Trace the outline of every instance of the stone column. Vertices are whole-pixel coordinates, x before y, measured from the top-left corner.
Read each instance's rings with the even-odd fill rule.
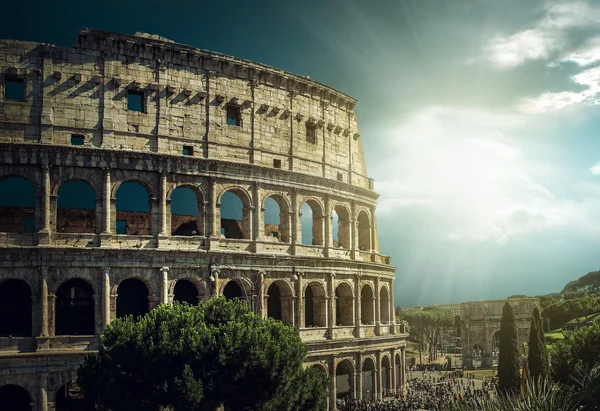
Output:
[[[295,246],[297,243],[301,243],[301,232],[300,215],[300,211],[298,207],[298,197],[296,189],[292,189],[291,196],[291,226],[290,233],[292,248],[292,254],[295,254]]]
[[[160,221],[159,236],[168,236],[167,227],[167,171],[163,170],[160,173],[160,185],[159,183],[160,191],[160,201],[159,205],[160,209]]]
[[[102,275],[102,331],[107,327],[111,320],[110,315],[110,292],[111,294],[110,286],[111,288],[110,279],[110,271],[108,268],[104,268]]]
[[[369,211],[371,211],[370,234],[371,253],[375,253],[377,251],[376,248],[375,244],[376,238],[376,229],[375,208],[374,208]]]
[[[210,281],[210,276],[212,275],[214,279],[214,282],[212,282],[213,295],[215,296],[219,296],[219,272],[217,269],[213,269],[212,272],[208,273],[209,280],[207,281]]]
[[[103,170],[104,172],[104,185],[103,208],[103,234],[109,234],[112,232],[111,217],[111,169],[107,167]]]
[[[374,299],[375,297],[374,306],[374,314],[375,316],[374,323],[376,327],[376,335],[381,335],[381,311],[380,288],[380,284],[379,277],[375,277],[375,282]]]
[[[393,327],[394,333],[395,331],[395,322],[396,324],[395,316],[395,312],[394,291],[394,280],[393,278],[390,284],[390,291],[389,295],[390,305],[389,310],[390,308],[390,313],[389,317],[390,319],[390,323]]]
[[[168,278],[169,267],[164,266],[160,269],[161,273],[160,290],[160,304],[167,304],[169,303],[168,292],[168,285],[169,287]]]
[[[358,234],[357,225],[356,206],[356,202],[352,200],[351,205],[351,214],[349,223],[349,227],[351,243],[351,258],[356,260],[356,256],[358,247]]]
[[[304,328],[305,326],[304,306],[303,289],[303,277],[301,273],[297,273],[298,279],[296,282],[296,293],[298,301],[297,302],[297,324],[298,328]]]
[[[40,328],[39,337],[48,337],[49,334],[48,329],[48,302],[49,298],[48,293],[48,287],[47,283],[48,275],[48,271],[47,267],[40,267],[41,274],[40,295],[39,302],[40,300]]]
[[[324,212],[323,216],[324,220],[324,239],[323,243],[324,247],[324,253],[325,257],[329,257],[330,253],[330,249],[333,245],[332,230],[332,218],[331,201],[329,196],[327,195],[324,202]]]
[[[356,369],[357,367],[356,377],[357,399],[362,399],[362,390],[363,392],[362,385],[362,354],[358,352],[357,358],[357,362]]]
[[[335,274],[330,272],[328,280],[328,292],[329,296],[328,303],[328,310],[329,314],[328,319],[328,330],[329,338],[332,339],[334,338],[334,329],[336,322],[336,311],[335,306],[336,308],[335,285]]]
[[[401,392],[404,394],[406,390],[406,368],[405,353],[406,347],[401,347],[401,369],[400,367],[401,373]]]
[[[39,407],[40,411],[48,411],[48,398],[47,391],[48,373],[39,373],[39,385],[40,389],[39,394]]]
[[[261,190],[260,183],[256,182],[253,185],[252,197],[253,206],[254,204],[252,223],[252,235],[251,239],[255,241],[263,240],[264,234],[264,210],[263,204],[261,200]]]
[[[375,377],[375,389],[374,398],[379,399],[377,400],[382,399],[382,376],[381,355],[381,351],[377,351],[376,356],[376,366],[374,371]]]
[[[360,338],[361,334],[361,296],[360,283],[359,276],[355,276],[355,316],[354,314],[355,321],[355,338]]]
[[[397,382],[396,367],[396,351],[393,347],[390,352],[391,354],[391,359],[390,364],[391,368],[390,375],[390,380],[388,383],[393,393],[396,393]]]
[[[258,286],[258,302],[259,306],[256,309],[256,313],[259,313],[261,317],[266,317],[267,313],[265,309],[265,297],[267,297],[264,291],[264,282],[265,272],[262,270],[258,270],[257,274]],[[280,305],[281,307],[281,300]]]
[[[337,388],[336,383],[335,357],[331,356],[329,364],[329,380],[330,384],[329,389],[329,410],[337,410],[336,403]]]
[[[56,296],[53,294],[48,293],[48,310],[47,319],[46,323],[48,324],[48,337],[52,338],[53,337],[55,336],[55,302]]]
[[[50,170],[50,165],[46,163],[42,165],[42,211],[41,215],[42,221],[42,229],[38,233],[38,244],[50,244],[51,240],[50,233],[51,235],[51,193]]]
[[[355,372],[350,375],[350,382],[349,380],[350,386],[350,394],[353,399],[358,399],[357,388],[357,382],[356,384],[358,374]]]
[[[218,211],[220,204],[218,204],[217,194],[216,190],[217,178],[211,177],[209,181],[210,197],[208,208],[206,214],[208,218],[209,222],[208,226],[209,226],[208,232],[206,234],[208,237],[216,239],[220,238],[220,215]]]

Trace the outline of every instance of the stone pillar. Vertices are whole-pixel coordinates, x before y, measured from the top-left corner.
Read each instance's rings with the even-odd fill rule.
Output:
[[[48,296],[48,312],[47,316],[48,332],[48,337],[52,338],[53,337],[55,336],[55,302],[56,296],[53,294],[49,293]]]
[[[259,241],[264,239],[264,213],[265,209],[261,199],[261,190],[260,183],[256,182],[253,185],[252,200],[254,207],[253,211],[252,226],[252,235],[251,239],[255,241]]]
[[[112,230],[111,217],[111,169],[107,167],[103,170],[104,172],[104,179],[103,212],[103,234],[111,234]]]
[[[389,299],[390,304],[389,310],[390,308],[390,314],[389,316],[390,320],[390,324],[392,325],[392,329],[395,333],[395,322],[396,324],[395,316],[395,312],[394,291],[394,280],[396,279],[392,279],[390,284],[390,288]]]
[[[375,212],[375,208],[374,208],[369,211],[371,211],[370,238],[371,250],[369,250],[373,253],[377,252],[375,244],[376,240],[376,227]]]
[[[303,291],[303,275],[300,273],[296,273],[298,277],[296,284],[297,306],[297,324],[298,328],[305,328],[304,304]]]
[[[161,273],[160,290],[160,304],[168,304],[169,302],[168,293],[169,295],[168,288],[169,284],[168,281],[168,277],[169,267],[164,266],[160,269]]]
[[[297,243],[301,243],[301,227],[300,210],[298,204],[298,196],[297,192],[294,188],[291,193],[291,227],[290,232],[292,248],[292,253],[295,254],[295,246]]]
[[[374,372],[375,376],[375,382],[374,386],[375,390],[374,397],[375,398],[379,400],[382,399],[382,376],[381,355],[381,351],[377,351],[376,356],[376,364]]]
[[[354,315],[355,323],[355,338],[360,338],[361,334],[361,296],[360,283],[359,276],[355,276],[355,311]]]
[[[39,394],[39,411],[48,411],[48,397],[47,393],[48,373],[39,373],[39,385],[40,389]]]
[[[356,213],[356,202],[352,200],[351,205],[351,214],[349,224],[350,237],[351,245],[350,243],[351,249],[351,258],[355,260],[357,256],[358,242],[357,218]]]
[[[374,299],[375,297],[374,306],[374,314],[375,316],[374,323],[376,327],[375,332],[376,330],[376,335],[381,335],[381,311],[380,288],[380,284],[379,277],[375,277],[375,282]]]
[[[214,280],[212,283],[213,295],[215,296],[219,296],[219,272],[217,269],[213,269],[212,272],[208,272],[209,280],[207,281],[211,281],[210,278],[211,274],[213,276]]]
[[[406,390],[406,361],[405,353],[406,347],[401,347],[401,368],[400,366],[401,374],[401,381],[400,379],[401,385],[401,392],[404,394]]]
[[[42,175],[43,197],[43,225],[42,232],[49,233],[50,231],[51,198],[50,166],[47,164],[43,164],[42,169],[43,177]]]
[[[363,358],[361,353],[358,353],[357,358],[357,364],[356,369],[357,367],[356,377],[357,399],[362,399],[362,363]]]
[[[329,410],[337,410],[336,403],[337,388],[336,384],[336,380],[335,357],[331,356],[329,364],[329,384],[330,382],[329,391]]]
[[[110,292],[111,294],[110,286],[111,288],[110,279],[110,272],[108,268],[103,269],[102,278],[102,331],[107,327],[111,320],[110,315]]]
[[[258,270],[257,276],[258,286],[258,307],[256,307],[256,313],[260,314],[261,317],[266,317],[267,313],[265,309],[265,297],[268,298],[264,291],[264,284],[265,272],[262,270]],[[281,307],[281,300],[280,305]],[[283,316],[283,311],[282,314]]]
[[[160,186],[160,204],[159,202],[160,221],[159,236],[168,236],[167,225],[167,172],[163,170],[160,173],[159,188]]]
[[[206,214],[208,218],[209,222],[209,228],[206,234],[209,237],[217,239],[220,238],[220,214],[218,211],[220,205],[218,202],[216,189],[217,179],[213,177],[209,179],[210,198],[208,208]]]
[[[358,399],[357,388],[357,375],[359,375],[355,372],[350,375],[350,382],[349,380],[350,386],[350,394],[353,399]]]
[[[391,366],[390,376],[389,387],[393,393],[396,393],[397,382],[396,367],[396,351],[393,347],[390,352],[391,356],[390,366]]]
[[[327,195],[324,202],[324,212],[323,216],[324,220],[324,238],[323,242],[324,248],[324,256],[329,258],[330,253],[330,249],[333,244],[332,229],[332,214],[330,197]]]
[[[328,330],[329,338],[332,339],[334,338],[334,329],[336,322],[336,307],[335,309],[337,303],[335,295],[335,274],[330,272],[328,280],[328,292],[329,296],[328,303],[328,310],[329,314],[328,319]]]
[[[47,280],[48,278],[48,271],[47,267],[40,267],[41,274],[41,278],[40,295],[39,302],[40,300],[40,328],[39,337],[49,337],[48,324],[48,301],[49,301]]]

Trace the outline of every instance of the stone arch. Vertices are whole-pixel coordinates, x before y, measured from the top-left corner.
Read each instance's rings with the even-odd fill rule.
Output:
[[[277,279],[265,285],[266,291],[265,295],[266,299],[267,316],[281,321],[287,325],[294,325],[293,302],[293,290],[289,281],[282,279]]]
[[[13,384],[7,384],[0,387],[0,409],[7,411],[32,411],[32,398],[30,392],[22,386]]]
[[[362,286],[361,291],[361,316],[360,323],[364,325],[372,325],[374,322],[374,296],[373,289],[369,283],[367,283]]]
[[[334,246],[340,247],[346,249],[351,249],[351,225],[350,212],[347,206],[341,203],[337,203],[332,210],[332,221],[334,212],[337,216],[337,245],[334,237]],[[332,225],[332,233],[333,231],[333,223]]]
[[[325,327],[327,324],[327,304],[325,288],[321,282],[313,281],[307,284],[304,291],[305,319],[305,327]]]
[[[176,281],[173,292],[173,301],[185,302],[191,305],[198,305],[200,297],[198,289],[195,284],[188,280],[184,279],[181,279]]]
[[[301,225],[301,244],[314,245],[324,246],[324,208],[320,201],[315,198],[306,198],[300,207],[300,213],[299,217]]]
[[[237,298],[247,300],[245,301],[249,302],[252,294],[252,283],[248,279],[244,278],[237,278],[229,279],[223,278],[223,282],[220,287],[221,289],[219,294],[229,299]]]
[[[247,191],[240,187],[235,186],[224,189],[219,195],[217,202],[217,209],[219,213],[221,235],[226,238],[237,239],[251,239],[252,209],[253,206],[251,197]]]
[[[277,193],[273,193],[265,196],[263,203],[262,201],[263,206],[261,210],[263,214],[264,230],[264,236],[268,238],[277,238],[280,242],[289,243],[291,240],[291,236],[290,207],[288,199],[283,194]],[[277,226],[276,232],[273,228],[273,226]],[[273,203],[269,204],[270,200]]]
[[[60,233],[95,233],[97,224],[96,217],[97,192],[93,185],[86,178],[74,178],[72,179],[67,179],[55,187],[57,196],[56,213],[56,231]]]
[[[362,373],[362,398],[365,400],[371,400],[375,399],[375,376],[376,372],[375,361],[369,356],[364,359],[361,369]]]
[[[55,304],[55,335],[95,335],[95,329],[94,290],[90,283],[80,278],[73,278],[65,281],[57,288]]]
[[[204,211],[205,195],[202,189],[198,185],[186,183],[173,186],[168,195],[169,208],[170,218],[167,218],[171,225],[170,234],[176,236],[181,235],[183,236],[204,235],[204,223],[205,213]]]
[[[389,292],[387,286],[383,285],[380,289],[379,295],[380,303],[380,324],[389,324],[390,320],[390,301]]]
[[[28,178],[18,175],[9,174],[5,175],[0,178],[0,232],[23,233],[33,233],[37,231],[36,222],[36,189],[34,185]]]
[[[32,336],[32,293],[31,288],[27,282],[23,280],[13,278],[0,281],[0,336],[28,337]]]
[[[178,282],[182,280],[188,281],[193,284],[196,289],[198,299],[197,303],[200,301],[204,301],[208,296],[208,287],[205,281],[201,279],[192,277],[185,275],[178,278],[172,278],[169,284],[169,295],[175,297],[175,288]]]
[[[380,363],[381,370],[381,391],[384,396],[390,395],[393,393],[392,380],[392,376],[391,361],[389,355],[383,354],[381,358],[381,365]]]
[[[139,278],[131,277],[123,280],[117,285],[116,314],[117,318],[120,318],[131,315],[135,320],[151,311],[149,298],[150,294],[150,290],[146,282]]]
[[[148,185],[138,180],[129,180],[118,183],[115,187],[116,209],[116,234],[141,235],[148,235],[152,234],[152,206],[153,208],[152,193]]]
[[[349,283],[344,281],[338,284],[335,290],[335,295],[336,299],[335,303],[336,311],[336,326],[354,326],[354,297],[352,288]]]
[[[337,364],[335,368],[336,388],[336,398],[350,398],[354,396],[353,392],[354,390],[354,381],[355,369],[354,365],[352,361],[348,359],[343,359]]]
[[[357,220],[358,234],[358,248],[363,251],[368,251],[369,253],[372,249],[372,243],[373,239],[371,237],[371,221],[369,212],[363,208],[358,214]]]
[[[72,381],[62,385],[57,392],[55,398],[55,411],[78,411],[83,409],[83,396],[80,391],[78,386]]]

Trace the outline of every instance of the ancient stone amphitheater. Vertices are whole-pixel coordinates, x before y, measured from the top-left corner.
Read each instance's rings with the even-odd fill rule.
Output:
[[[335,409],[335,396],[380,397],[404,386],[405,325],[394,322],[393,282],[395,269],[379,251],[375,218],[377,195],[366,172],[353,99],[321,83],[268,66],[187,46],[148,34],[127,35],[83,29],[72,48],[10,40],[0,41],[0,410],[76,410],[80,395],[74,378],[83,357],[98,348],[98,335],[111,320],[126,315],[142,315],[155,306],[175,300],[197,302],[211,295],[245,298],[256,312],[295,326],[308,347],[307,365],[322,368],[330,377],[330,409]]]

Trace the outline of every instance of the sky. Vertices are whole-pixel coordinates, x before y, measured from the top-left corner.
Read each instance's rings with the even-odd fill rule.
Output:
[[[81,26],[125,33],[141,31],[158,34],[175,41],[272,65],[320,81],[358,99],[357,113],[368,171],[380,196],[377,213],[381,249],[396,267],[395,303],[404,306],[503,298],[515,294],[537,295],[560,291],[567,282],[600,267],[600,143],[597,133],[600,127],[600,1],[496,0],[371,0],[242,1],[117,2],[111,0],[92,6],[70,0],[59,3],[26,0],[8,3],[3,9],[9,17],[0,26],[0,37],[72,45]]]

